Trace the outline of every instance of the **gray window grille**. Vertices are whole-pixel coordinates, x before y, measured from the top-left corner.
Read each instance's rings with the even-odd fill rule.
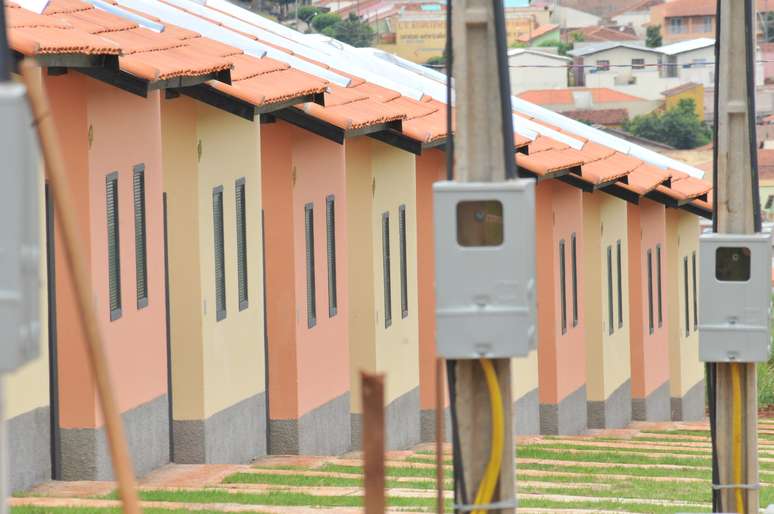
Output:
[[[245,178],[241,178],[236,181],[235,186],[236,222],[237,249],[238,293],[238,300],[239,310],[246,309],[249,305],[247,258],[246,225],[246,203]]]
[[[608,331],[611,336],[614,332],[614,321],[613,298],[613,282],[612,259],[612,246],[607,246],[607,267],[608,289]]]
[[[576,327],[579,321],[578,294],[578,281],[577,258],[577,246],[576,235],[574,232],[571,236],[571,249],[572,271],[572,296],[573,318],[572,326]]]
[[[389,211],[382,214],[382,236],[383,258],[384,304],[384,318],[385,328],[390,327],[392,321],[391,298],[391,283],[390,260],[389,216]]]
[[[559,263],[560,285],[560,301],[561,323],[561,330],[562,334],[565,334],[567,330],[567,316],[566,293],[565,259],[565,242],[563,238],[559,243]]]
[[[137,306],[138,310],[148,305],[147,253],[146,212],[145,183],[145,168],[143,164],[139,164],[134,167],[133,172],[133,190],[135,234],[136,278]]]
[[[647,252],[647,283],[648,305],[649,334],[654,334],[654,313],[653,290],[653,273],[652,250],[648,249]]]
[[[119,215],[118,184],[118,172],[113,172],[106,176],[106,213],[108,244],[108,263],[109,297],[110,320],[112,321],[121,317],[122,312],[121,289],[120,254]]]
[[[618,317],[618,328],[622,328],[624,323],[623,302],[623,283],[622,260],[622,245],[621,240],[618,240],[616,245],[617,247],[617,286],[618,284],[617,293]]]
[[[400,264],[401,296],[401,308],[402,318],[406,318],[408,315],[408,289],[407,266],[407,252],[406,229],[406,208],[404,204],[399,207],[399,224]]]
[[[223,207],[223,186],[218,186],[213,189],[213,216],[214,238],[215,289],[216,309],[216,322],[225,319],[227,314],[225,274],[225,261]]]
[[[315,271],[314,248],[314,207],[312,202],[305,205],[305,235],[306,257],[307,304],[307,324],[308,328],[313,328],[316,324],[316,292]]]
[[[335,199],[334,195],[329,195],[326,199],[326,224],[328,283],[329,318],[337,315],[337,286],[336,263],[336,248],[335,225]]]

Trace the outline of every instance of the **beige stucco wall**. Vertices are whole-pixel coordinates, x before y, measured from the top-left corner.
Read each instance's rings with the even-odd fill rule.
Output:
[[[532,351],[527,357],[511,359],[511,381],[512,401],[515,402],[527,394],[538,388],[538,351]]]
[[[170,277],[174,419],[203,419],[265,390],[265,376],[263,342],[263,319],[260,151],[259,125],[184,98],[164,102],[162,121],[164,145],[165,189],[168,194],[168,221]],[[212,198],[213,188],[223,185],[223,201],[227,315],[225,319],[216,322],[215,297]],[[236,234],[235,180],[245,177],[246,196],[248,307],[240,311],[238,301]]]
[[[350,322],[352,397],[352,413],[362,412],[360,401],[359,370],[377,371],[386,374],[385,400],[386,405],[419,386],[418,309],[416,254],[415,156],[411,154],[379,142],[359,138],[346,141],[348,217],[349,221],[348,246],[350,306]],[[390,252],[392,307],[392,324],[386,329],[384,321],[384,290],[382,256],[382,216],[384,212],[390,212]],[[402,317],[400,301],[401,289],[400,274],[399,205],[406,206],[406,233],[408,316]],[[371,281],[363,278],[373,277]]]
[[[604,401],[619,387],[630,378],[629,321],[628,261],[627,210],[625,202],[610,195],[596,192],[583,196],[585,274],[589,279],[584,281],[584,304],[586,317],[587,365],[587,392],[589,401]],[[614,332],[609,334],[607,274],[607,246],[612,246]],[[623,314],[623,327],[618,326],[617,290],[618,286],[616,246],[619,239],[621,243]]]
[[[666,283],[669,338],[670,378],[671,397],[678,398],[684,396],[691,388],[704,379],[704,365],[699,361],[698,350],[698,332],[693,326],[692,283],[692,255],[696,251],[697,259],[697,274],[699,265],[698,256],[699,221],[696,216],[679,209],[667,209],[666,256]],[[689,334],[686,338],[685,303],[685,280],[683,267],[686,256],[688,260],[689,322]]]
[[[40,254],[39,269],[40,285],[37,291],[31,293],[39,295],[39,308],[40,330],[39,343],[40,353],[38,357],[12,373],[0,378],[4,380],[2,386],[4,397],[4,415],[6,419],[10,419],[38,408],[48,406],[50,402],[49,391],[49,365],[48,360],[47,283],[45,217],[45,203],[44,188],[41,179],[39,191],[39,202]]]

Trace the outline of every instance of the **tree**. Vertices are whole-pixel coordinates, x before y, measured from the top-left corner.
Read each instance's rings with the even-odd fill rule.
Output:
[[[342,21],[340,15],[333,13],[321,13],[311,18],[311,24],[312,28],[318,32],[324,33],[325,29],[334,25],[337,23]]]
[[[693,99],[684,98],[679,101],[678,105],[666,111],[637,116],[633,119],[624,123],[623,128],[634,135],[669,145],[679,149],[690,149],[707,144],[711,139],[711,131],[699,118],[695,111],[695,103]]]
[[[573,49],[575,43],[566,43],[559,40],[548,40],[542,42],[537,45],[539,47],[556,47],[558,55],[566,55],[569,51]]]
[[[310,23],[312,19],[323,12],[322,8],[315,6],[310,6],[306,5],[298,7],[298,18],[306,23]]]
[[[323,29],[322,33],[338,40],[356,47],[366,47],[371,45],[375,35],[373,30],[368,24],[364,22],[354,13],[350,12],[348,18],[337,22]],[[323,15],[318,15],[312,22],[314,26],[314,21]]]
[[[652,25],[647,27],[646,32],[646,46],[650,48],[660,47],[663,43],[661,32],[661,27],[657,25]]]

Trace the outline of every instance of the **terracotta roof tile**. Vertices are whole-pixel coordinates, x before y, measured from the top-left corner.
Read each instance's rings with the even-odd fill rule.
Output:
[[[579,88],[545,89],[529,90],[518,94],[519,97],[525,100],[538,105],[575,104],[575,99],[573,93],[591,93],[593,103],[597,104],[621,102],[640,101],[645,99],[635,96],[608,88]]]
[[[713,186],[702,180],[689,177],[684,179],[672,182],[671,189],[683,195],[687,198],[696,198],[707,194],[712,188]]]
[[[585,143],[582,149],[583,154],[587,158],[586,162],[591,162],[608,157],[614,154],[616,152],[609,148],[594,142],[589,141]]]
[[[544,136],[538,135],[539,136],[528,145],[529,154],[533,154],[550,150],[561,150],[569,148],[569,146],[565,144]]]
[[[37,14],[22,8],[15,4],[7,4],[5,9],[7,22],[9,43],[12,49],[27,56],[58,54],[107,55],[117,55],[121,52],[119,47],[104,39],[73,28],[69,23],[42,15]]]
[[[369,98],[345,103],[332,106],[322,106],[310,103],[304,104],[302,110],[307,113],[345,130],[352,130],[391,121],[402,120],[406,116],[401,110],[390,108],[388,104],[375,101]]]
[[[594,184],[602,184],[626,176],[634,169],[641,165],[642,161],[626,155],[618,153],[615,153],[603,159],[597,160],[583,165],[581,169],[583,178]]]
[[[519,167],[523,168],[539,176],[545,176],[560,171],[580,166],[583,162],[582,154],[569,148],[565,150],[549,150],[527,155],[520,154],[516,156],[516,161]]]
[[[648,164],[644,163],[632,170],[627,176],[628,184],[620,183],[619,186],[634,192],[641,196],[654,189],[659,185],[663,183],[670,178],[669,172]]]

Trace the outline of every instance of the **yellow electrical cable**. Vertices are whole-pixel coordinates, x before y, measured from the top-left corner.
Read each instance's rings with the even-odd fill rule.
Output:
[[[743,483],[742,472],[743,463],[742,456],[742,397],[740,371],[740,363],[731,363],[731,370],[732,392],[732,473],[734,485]],[[736,488],[735,493],[737,513],[744,514],[744,499],[742,489]]]
[[[498,482],[504,446],[504,413],[501,392],[494,367],[489,359],[481,359],[480,362],[483,369],[489,391],[492,422],[492,444],[490,452],[490,458],[478,489],[474,505],[483,505],[491,503]],[[474,510],[472,514],[486,514],[486,511],[480,510]]]

